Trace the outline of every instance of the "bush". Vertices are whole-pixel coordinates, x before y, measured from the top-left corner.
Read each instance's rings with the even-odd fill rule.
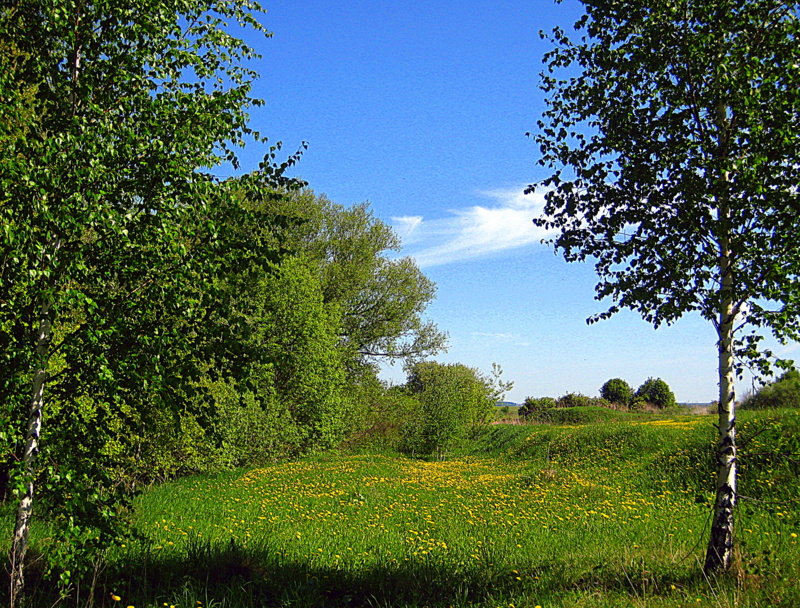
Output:
[[[578,393],[567,393],[559,398],[556,402],[556,406],[561,408],[578,407],[583,407],[591,405],[591,398],[585,395]]]
[[[358,384],[352,384],[347,389],[357,406],[354,410],[355,414],[352,419],[348,437],[344,445],[351,450],[399,450],[407,436],[411,434],[409,430],[419,416],[420,405],[417,399],[408,394],[404,387],[398,386],[388,387],[375,378],[367,382],[362,381]]]
[[[665,381],[659,378],[648,378],[637,390],[635,395],[636,401],[641,402],[650,403],[661,409],[677,405],[676,404],[675,396]]]
[[[556,402],[556,407],[563,408],[596,406],[601,407],[607,407],[611,404],[604,398],[591,397],[578,393],[568,393],[560,397]]]
[[[744,409],[792,408],[800,407],[800,371],[793,369],[786,372],[777,380],[759,389],[756,393],[745,398],[740,407]]]
[[[476,427],[490,422],[494,418],[499,392],[497,376],[488,378],[475,369],[461,364],[443,364],[429,361],[417,363],[409,371],[406,390],[419,403],[418,408],[404,430],[404,450],[412,453],[442,456],[462,438],[470,427]]]
[[[600,391],[601,397],[612,403],[620,405],[627,406],[632,403],[634,396],[634,392],[631,386],[625,380],[618,378],[612,378],[605,382]]]
[[[522,418],[527,420],[544,412],[554,409],[556,406],[556,402],[553,398],[547,397],[537,398],[527,397],[524,402],[520,407],[517,414]]]

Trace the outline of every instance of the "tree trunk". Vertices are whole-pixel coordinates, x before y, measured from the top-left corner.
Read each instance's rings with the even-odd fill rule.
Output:
[[[25,491],[19,502],[10,557],[10,608],[17,606],[24,584],[24,561],[28,546],[28,542],[33,505],[35,473],[35,460],[38,453],[43,410],[43,393],[47,372],[48,350],[51,333],[50,306],[45,303],[41,312],[36,348],[36,369],[34,373],[25,448],[23,459],[25,482]]]
[[[704,567],[705,574],[729,569],[733,552],[734,512],[736,501],[737,452],[735,437],[736,430],[733,352],[735,309],[730,295],[732,284],[727,243],[723,242],[721,246],[722,253],[720,265],[723,301],[720,310],[718,324],[718,371],[719,375],[718,442],[716,449],[717,475],[716,480],[716,498],[714,504],[713,519]]]

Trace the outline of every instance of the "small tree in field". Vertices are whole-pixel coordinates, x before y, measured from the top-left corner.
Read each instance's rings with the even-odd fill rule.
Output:
[[[648,378],[637,390],[635,395],[636,399],[642,401],[653,404],[659,408],[666,408],[676,405],[675,396],[666,382],[659,378]]]
[[[800,24],[797,1],[780,0],[581,0],[587,12],[574,26],[581,37],[574,41],[561,29],[554,30],[542,85],[549,98],[535,138],[541,149],[540,164],[553,170],[549,177],[534,187],[546,190],[546,206],[536,225],[557,231],[554,243],[568,261],[594,260],[600,280],[596,288],[597,298],[612,298],[611,308],[590,320],[605,319],[624,308],[635,310],[656,327],[673,322],[687,312],[698,311],[716,330],[719,401],[716,496],[704,571],[728,569],[733,554],[737,456],[734,381],[739,356],[766,368],[769,353],[760,352],[758,327],[768,328],[779,339],[797,339],[800,327],[800,229],[796,211],[800,206],[800,95]],[[748,336],[737,333],[745,325],[752,329]]]
[[[618,378],[614,378],[605,382],[601,388],[600,393],[602,398],[610,402],[625,406],[629,406],[633,399],[633,391],[631,387],[625,380]]]
[[[417,399],[419,407],[413,419],[407,427],[406,442],[409,449],[417,453],[443,455],[469,428],[488,423],[495,415],[495,405],[513,384],[500,380],[501,369],[495,364],[492,376],[486,376],[476,369],[460,364],[444,364],[432,361],[415,363],[409,370],[406,386],[407,391]]]

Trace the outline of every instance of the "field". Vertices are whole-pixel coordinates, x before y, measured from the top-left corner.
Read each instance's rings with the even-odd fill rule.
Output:
[[[102,605],[147,607],[366,606],[604,607],[697,606],[800,606],[800,571],[797,446],[800,415],[786,411],[743,415],[740,426],[743,499],[738,514],[738,555],[733,574],[720,580],[707,580],[701,573],[710,510],[712,418],[704,416],[662,418],[641,414],[592,423],[592,411],[583,413],[584,423],[555,425],[496,425],[482,431],[445,461],[412,460],[395,454],[341,453],[213,476],[189,478],[155,488],[139,498],[135,515],[143,540],[113,547],[98,583]]]

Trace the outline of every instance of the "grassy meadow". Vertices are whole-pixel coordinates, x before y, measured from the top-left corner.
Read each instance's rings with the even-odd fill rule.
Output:
[[[96,606],[172,607],[353,606],[472,606],[508,608],[698,606],[800,606],[800,524],[798,466],[800,415],[793,411],[743,412],[739,423],[742,501],[738,513],[738,555],[733,574],[721,580],[706,580],[701,573],[710,515],[712,418],[708,416],[598,415],[589,408],[572,413],[579,422],[550,425],[495,425],[482,430],[445,461],[415,460],[388,453],[339,453],[211,476],[188,478],[150,489],[137,500],[134,517],[142,539],[110,548],[97,583]]]

